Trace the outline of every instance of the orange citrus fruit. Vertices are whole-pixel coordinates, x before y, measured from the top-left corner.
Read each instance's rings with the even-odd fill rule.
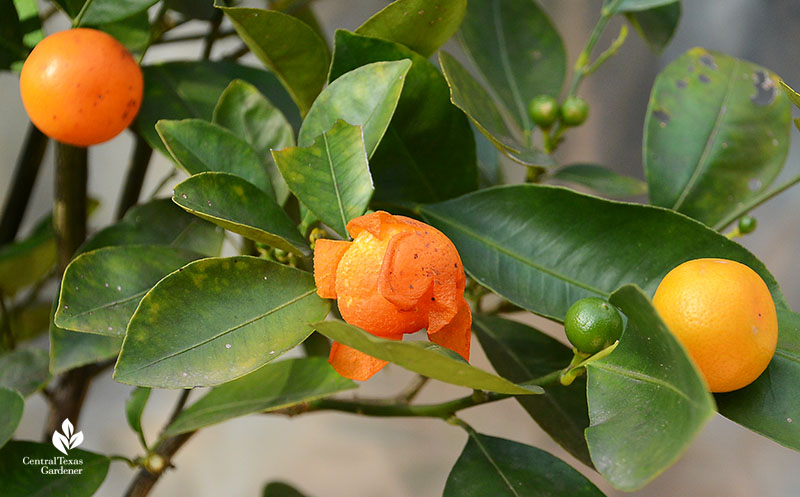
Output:
[[[20,76],[20,88],[23,104],[32,122],[47,136],[64,143],[84,147],[107,141],[120,133],[132,122],[140,107],[143,93],[143,76],[139,66],[125,47],[110,35],[94,29],[79,28],[53,33],[37,44],[24,63]]]
[[[765,370],[776,350],[778,326],[774,302],[767,286],[758,274],[746,265],[726,259],[695,259],[684,263],[671,270],[660,283],[652,302],[666,324],[686,348],[704,376],[711,392],[726,392],[736,390],[750,384]]]
[[[317,240],[314,255],[314,272],[318,294],[324,298],[335,298],[344,320],[374,335],[399,341],[403,334],[426,328],[430,340],[454,351],[466,359],[469,359],[471,312],[464,297],[465,277],[459,254],[450,240],[438,230],[419,221],[378,211],[352,220],[346,226],[354,241]],[[387,363],[335,342],[331,351],[330,362],[342,375],[352,379],[366,380]]]

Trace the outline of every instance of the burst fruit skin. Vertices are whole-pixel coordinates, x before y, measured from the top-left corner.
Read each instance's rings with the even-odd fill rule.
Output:
[[[32,122],[46,135],[63,143],[84,147],[104,142],[118,135],[133,121],[141,104],[143,92],[143,76],[139,66],[125,47],[108,34],[94,29],[79,28],[53,33],[38,44],[25,61],[20,76],[20,88],[23,104]]]
[[[464,297],[465,277],[461,260],[455,247],[446,236],[431,226],[409,218],[378,211],[351,220],[346,227],[354,241],[317,240],[314,255],[314,273],[318,295],[324,298],[336,298],[342,319],[374,335],[389,339],[401,340],[403,335],[426,328],[431,341],[456,352],[465,359],[469,360],[471,315],[469,306]],[[329,361],[342,376],[358,380],[367,380],[387,363],[339,343],[333,343]]]
[[[696,259],[684,263],[671,270],[660,283],[652,302],[666,324],[686,348],[704,376],[711,392],[726,392],[739,389],[753,382],[767,367],[776,350],[778,327],[775,305],[767,286],[758,274],[746,265],[725,259]]]

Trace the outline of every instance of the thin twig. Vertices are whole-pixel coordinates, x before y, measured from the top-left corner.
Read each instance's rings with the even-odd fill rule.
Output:
[[[12,242],[16,236],[28,205],[35,182],[37,178],[48,141],[48,137],[41,133],[32,123],[29,124],[22,151],[16,164],[13,178],[9,184],[0,224],[0,245]]]
[[[140,135],[136,134],[135,144],[134,149],[121,195],[119,201],[116,214],[116,219],[121,219],[129,208],[137,204],[141,191],[142,187],[153,152],[153,150],[144,138]]]
[[[211,24],[211,28],[205,38],[204,46],[201,58],[204,60],[209,60],[210,58],[214,43],[219,39],[220,33],[220,27],[224,17],[222,10],[216,10],[213,17],[210,22]]]

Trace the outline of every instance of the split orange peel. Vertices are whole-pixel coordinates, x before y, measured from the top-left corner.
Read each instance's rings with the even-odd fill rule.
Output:
[[[346,228],[354,241],[317,240],[314,253],[314,273],[319,297],[336,299],[343,320],[381,338],[401,340],[403,335],[426,328],[429,340],[454,351],[468,361],[471,341],[471,311],[464,297],[465,277],[461,259],[453,243],[442,233],[431,226],[413,219],[379,211],[350,220]],[[386,361],[380,360],[340,343],[334,343],[328,361],[344,377],[365,381],[386,365]]]

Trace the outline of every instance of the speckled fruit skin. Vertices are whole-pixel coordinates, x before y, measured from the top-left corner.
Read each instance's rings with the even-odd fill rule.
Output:
[[[125,47],[108,34],[93,29],[77,28],[52,34],[39,43],[30,54],[21,71],[20,87],[23,104],[32,122],[46,135],[63,143],[84,147],[104,142],[118,135],[133,121],[141,105],[144,85],[141,69]]]

